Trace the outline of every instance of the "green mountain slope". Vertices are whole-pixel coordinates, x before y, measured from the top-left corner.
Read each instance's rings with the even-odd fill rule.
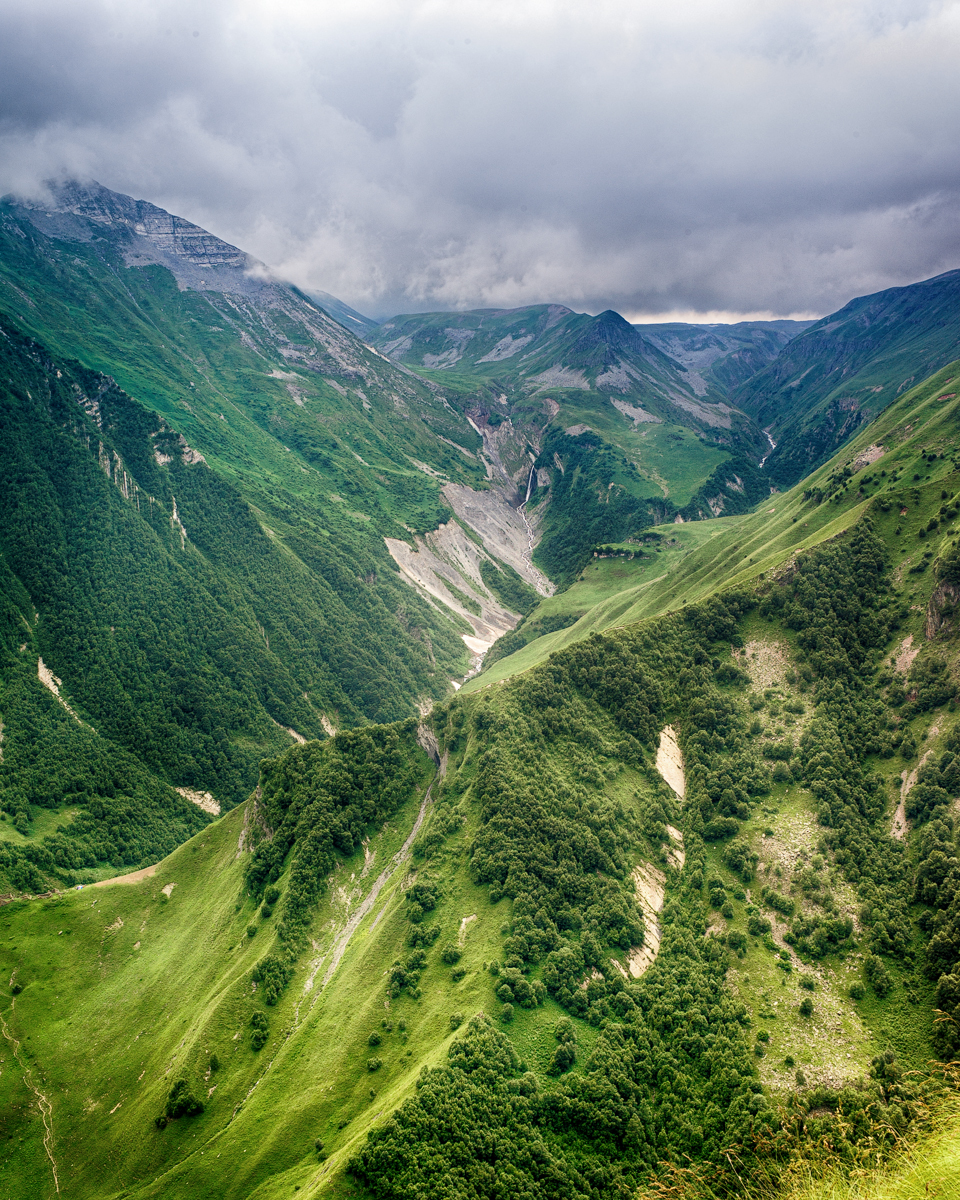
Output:
[[[371,727],[291,749],[263,763],[254,795],[165,860],[151,879],[5,906],[0,964],[11,983],[0,1006],[11,1061],[0,1083],[8,1149],[0,1174],[10,1196],[77,1195],[446,1197],[627,1195],[701,1181],[700,1194],[747,1195],[752,1179],[774,1188],[793,1158],[829,1144],[832,1163],[847,1171],[878,1163],[921,1123],[957,1047],[960,887],[953,797],[959,792],[956,627],[960,459],[954,365],[903,397],[856,443],[766,512],[699,524],[699,544],[660,545],[675,565],[633,624],[584,635],[533,667],[435,708],[428,722]],[[622,571],[631,560],[607,557],[596,566]],[[603,609],[603,579],[584,577]]]
[[[955,358],[960,350],[960,271],[951,271],[927,281],[858,298],[810,327],[786,347],[769,366],[758,372],[733,392],[731,400],[769,430],[777,445],[765,465],[773,481],[782,486],[791,485],[825,461],[854,433],[912,385],[919,382]]]
[[[250,507],[278,542],[320,576],[367,629],[358,644],[383,645],[400,659],[419,660],[416,682],[402,673],[396,677],[407,713],[422,695],[441,696],[470,663],[460,633],[488,643],[517,619],[484,583],[476,563],[461,570],[475,534],[463,533],[453,509],[467,512],[473,502],[492,506],[499,520],[521,524],[489,490],[479,435],[438,389],[383,358],[289,285],[274,279],[246,254],[173,215],[97,186],[65,185],[43,206],[4,201],[0,208],[0,306],[55,356],[73,358],[114,378],[126,393],[162,417]],[[423,570],[400,574],[397,562],[420,548],[417,536],[448,526],[437,553],[455,591],[410,587]],[[507,546],[479,556],[500,574],[506,565],[540,582],[543,577]],[[356,706],[366,716],[381,720],[379,684]]]
[[[160,418],[129,399],[110,379],[49,355],[0,318],[0,490],[6,500],[0,534],[4,654],[0,677],[0,808],[16,827],[7,874],[16,887],[43,888],[37,877],[15,880],[22,858],[70,877],[77,869],[120,869],[155,861],[208,819],[171,789],[207,795],[207,809],[229,808],[250,794],[261,758],[304,738],[324,737],[326,729],[404,713],[411,695],[430,694],[439,663],[457,664],[463,644],[399,578],[371,597],[369,585],[346,574],[335,550],[338,530],[266,521]],[[167,807],[166,829],[157,827],[157,804]],[[392,602],[405,623],[383,603],[392,583]],[[47,838],[59,818],[64,831]]]
[[[863,515],[866,500],[886,507],[883,518],[907,504],[912,522],[937,517],[941,504],[939,480],[952,472],[955,364],[951,364],[895,402],[845,446],[841,452],[789,492],[772,496],[753,513],[647,532],[633,540],[603,547],[573,585],[529,612],[519,627],[501,640],[488,657],[486,671],[466,686],[471,691],[544,660],[552,651],[595,633],[669,611],[681,603],[704,599],[726,586],[752,584],[789,556],[838,535]]]
[[[678,514],[688,519],[745,510],[769,491],[757,464],[769,448],[767,437],[748,417],[728,404],[721,359],[733,378],[754,362],[766,361],[799,329],[740,327],[722,334],[694,327],[633,327],[612,310],[593,317],[554,304],[506,311],[416,314],[391,318],[369,336],[370,343],[393,359],[460,394],[458,403],[484,437],[486,453],[519,499],[527,495],[541,538],[536,559],[551,577],[566,583],[598,541],[618,539]]]

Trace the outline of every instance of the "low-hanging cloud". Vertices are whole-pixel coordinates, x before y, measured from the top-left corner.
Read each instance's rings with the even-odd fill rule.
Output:
[[[483,0],[355,0],[348,8],[296,0],[164,0],[122,7],[111,0],[1,0],[0,5],[0,190],[33,193],[44,178],[79,175],[163,205],[254,253],[303,287],[328,290],[371,313],[560,301],[593,311],[609,306],[635,316],[672,312],[820,313],[860,294],[960,267],[960,3],[928,0],[728,0],[680,0],[671,7],[645,0]]]

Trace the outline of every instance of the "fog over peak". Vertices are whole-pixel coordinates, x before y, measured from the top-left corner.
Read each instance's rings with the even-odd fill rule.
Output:
[[[0,1],[0,190],[34,194],[43,178],[85,177],[165,207],[241,247],[306,289],[325,289],[373,316],[420,309],[516,306],[553,300],[593,312],[612,307],[634,319],[811,315],[836,309],[850,297],[960,267],[960,2],[797,0],[681,0],[671,7],[636,0],[484,2],[364,0],[344,11],[293,0],[211,0],[202,6],[167,0],[122,7],[106,0]]]

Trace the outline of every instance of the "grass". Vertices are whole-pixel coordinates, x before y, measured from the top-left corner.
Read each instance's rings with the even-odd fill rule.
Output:
[[[942,503],[941,491],[952,497],[960,490],[960,471],[954,465],[955,429],[960,410],[960,400],[940,397],[960,367],[955,362],[901,398],[856,437],[837,456],[787,493],[773,495],[752,513],[669,527],[671,543],[650,561],[594,560],[569,589],[542,602],[529,616],[529,621],[550,613],[588,610],[575,625],[536,640],[463,685],[466,693],[531,668],[555,651],[592,633],[633,623],[702,599],[727,587],[750,586],[769,572],[780,570],[785,559],[840,534],[868,511],[895,557],[911,564],[926,549],[936,549],[945,536],[957,536],[960,520],[940,529],[931,539],[918,537]],[[875,443],[890,444],[883,458],[852,473],[839,492],[826,488],[838,465],[853,464],[859,454]],[[914,603],[909,628],[919,634],[923,626],[922,614],[932,589],[932,573],[909,578]],[[834,501],[803,495],[820,488],[838,497]],[[920,456],[933,451],[947,453],[931,463]],[[909,511],[900,517],[901,498]]]
[[[53,1195],[53,1178],[36,1097],[41,1092],[53,1108],[48,1143],[70,1197],[271,1199],[302,1192],[340,1198],[357,1193],[343,1167],[371,1129],[411,1093],[421,1068],[441,1063],[452,1038],[451,1013],[498,1012],[488,963],[500,957],[510,902],[489,903],[488,889],[473,883],[466,858],[481,815],[468,805],[466,826],[431,860],[414,866],[443,880],[442,941],[451,941],[465,925],[460,981],[432,954],[419,995],[387,999],[386,975],[410,933],[403,898],[404,868],[392,875],[325,989],[314,969],[333,944],[345,920],[406,838],[420,803],[414,799],[368,841],[371,866],[361,850],[335,869],[290,986],[269,1014],[270,1038],[259,1054],[250,1048],[250,1015],[262,1009],[250,972],[273,945],[274,929],[242,896],[244,807],[229,813],[171,855],[148,881],[5,905],[0,911],[0,977],[23,988],[16,996],[4,988],[0,1009],[9,1037],[0,1054],[0,1192],[16,1200]],[[846,499],[818,504],[797,489],[747,516],[670,527],[658,551],[648,547],[642,559],[597,559],[569,591],[544,601],[537,613],[589,610],[578,624],[529,646],[503,663],[503,677],[541,661],[549,648],[668,608],[781,566],[790,553],[844,530],[875,498],[858,489],[877,464],[853,476]],[[783,928],[777,927],[773,950],[754,937],[729,982],[749,1009],[753,1030],[768,1030],[761,1077],[783,1097],[792,1090],[788,1054],[813,1080],[862,1078],[872,1054],[891,1045],[906,1066],[926,1065],[927,992],[916,1008],[903,1004],[904,971],[889,963],[897,985],[886,1001],[870,996],[855,1006],[845,997],[860,951],[778,969]],[[775,788],[743,831],[763,858],[765,880],[789,857],[816,851],[813,797],[791,784]],[[940,491],[960,486],[950,459],[938,459],[916,490],[885,484],[880,497],[907,492],[909,514],[875,508],[877,525],[891,548],[913,562],[922,543],[917,534],[940,504]],[[549,1000],[540,1011],[518,1010],[507,1032],[529,1067],[543,1077],[555,1045],[552,1030],[561,1011]],[[934,444],[957,410],[936,404],[935,386],[919,402],[910,436],[890,449],[890,462],[917,463],[920,444]],[[957,1171],[957,1154],[945,1134],[922,1161],[905,1156],[894,1170],[862,1187],[932,1185],[935,1171]],[[203,1115],[153,1128],[171,1085],[182,1074],[208,1104]],[[748,669],[761,667],[760,643],[776,642],[789,666],[791,632],[752,616],[745,625]],[[650,783],[632,769],[612,770],[604,787],[627,805]],[[929,571],[909,583],[917,605],[901,633],[920,637],[932,579]],[[816,975],[813,1018],[798,1015],[801,973]],[[707,872],[725,877],[731,898],[739,884],[712,845]],[[761,719],[784,736],[803,728],[766,707]],[[842,1187],[838,1178],[797,1174],[797,1187]],[[577,1021],[580,1060],[586,1059],[597,1033]],[[774,683],[783,698],[807,696],[784,672]],[[893,793],[902,760],[876,761]],[[863,1191],[868,1200],[898,1200],[921,1192]],[[732,928],[745,928],[745,898],[733,903]],[[832,1200],[833,1192],[800,1192],[790,1200]],[[499,678],[494,670],[463,690],[473,690]],[[930,714],[913,720],[917,733],[930,728]],[[840,905],[852,904],[842,884],[834,882]],[[728,921],[714,912],[710,924],[724,932]],[[378,1071],[366,1069],[373,1053],[383,1061]]]
[[[852,1177],[828,1165],[801,1162],[795,1167],[792,1176],[778,1194],[781,1200],[927,1200],[934,1197],[944,1200],[953,1200],[960,1195],[960,1105],[954,1096],[945,1098],[933,1115],[934,1127],[932,1131],[904,1145],[888,1164],[880,1168],[858,1172]]]

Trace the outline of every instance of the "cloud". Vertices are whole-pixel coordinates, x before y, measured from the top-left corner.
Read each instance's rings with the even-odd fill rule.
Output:
[[[318,5],[307,0],[210,0],[202,6],[170,0],[123,6],[112,0],[1,0],[0,5],[0,189],[28,191],[49,175],[83,174],[179,213],[252,252],[307,288],[323,288],[378,316],[411,309],[517,305],[556,300],[593,311],[610,306],[629,313],[827,312],[857,295],[960,266],[960,78],[955,68],[960,32],[960,3],[928,0],[727,0],[678,0],[672,7],[643,0],[483,0],[356,0],[349,6]]]

